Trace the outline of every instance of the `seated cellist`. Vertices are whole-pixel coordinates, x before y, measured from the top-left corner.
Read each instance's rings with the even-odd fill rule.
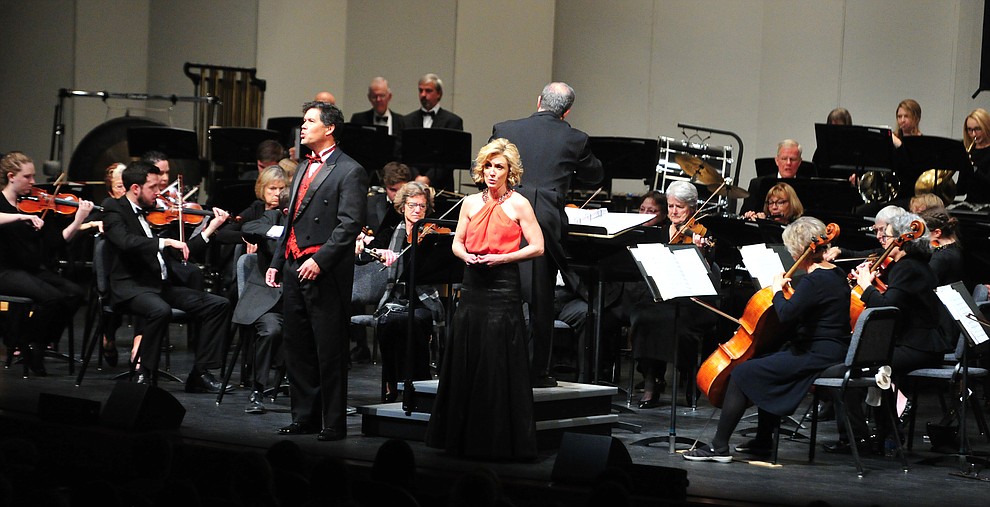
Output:
[[[783,290],[791,281],[782,274],[776,275],[772,285],[773,305],[765,311],[774,311],[782,325],[796,324],[796,334],[790,338],[781,350],[745,361],[733,369],[726,388],[717,430],[710,447],[693,449],[683,454],[685,460],[730,463],[729,438],[751,402],[759,407],[758,433],[754,439],[735,447],[737,452],[761,455],[770,455],[773,431],[782,417],[792,414],[803,399],[815,378],[822,370],[843,360],[850,341],[849,308],[849,289],[844,272],[822,258],[827,246],[820,246],[807,255],[798,267],[808,272],[797,283],[789,300]],[[811,244],[826,233],[826,225],[814,217],[801,217],[783,230],[783,241],[792,257],[797,260]]]

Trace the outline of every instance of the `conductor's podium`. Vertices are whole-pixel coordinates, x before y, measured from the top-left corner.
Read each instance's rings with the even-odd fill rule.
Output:
[[[536,423],[538,445],[541,450],[558,448],[563,432],[572,432],[611,436],[611,430],[618,422],[618,415],[612,413],[611,401],[618,391],[616,387],[558,381],[558,387],[534,389],[534,415]],[[356,407],[362,418],[362,431],[363,435],[419,441],[424,439],[438,384],[438,380],[414,381],[416,410],[407,415],[403,410],[401,402],[379,404]]]

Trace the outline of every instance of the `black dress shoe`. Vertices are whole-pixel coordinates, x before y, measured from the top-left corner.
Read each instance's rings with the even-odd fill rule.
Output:
[[[828,453],[843,454],[851,454],[851,443],[847,440],[841,439],[831,444],[826,444],[823,446],[823,450]],[[856,441],[857,450],[860,455],[874,453],[872,443],[866,438],[861,438]]]
[[[660,406],[660,402],[658,398],[651,398],[653,399],[640,401],[637,408],[644,409],[649,409],[656,408]]]
[[[549,375],[545,375],[537,378],[533,381],[532,387],[537,388],[548,388],[557,386],[557,382],[555,377]]]
[[[45,353],[44,349],[34,344],[30,344],[27,349],[27,355],[28,365],[32,373],[37,376],[42,377],[47,376],[47,372],[43,361]]]
[[[251,395],[248,403],[245,408],[245,413],[252,414],[262,414],[266,412],[266,409],[263,403],[263,394],[259,391],[254,391]]]
[[[119,355],[114,342],[107,342],[102,348],[102,353],[103,359],[106,364],[111,367],[117,366],[119,359]]]
[[[294,422],[286,426],[282,427],[277,430],[277,433],[283,435],[294,435],[309,434],[316,431],[308,426],[295,422]]]
[[[219,394],[222,384],[208,371],[204,371],[200,374],[194,370],[188,377],[185,386],[186,393],[206,393]],[[232,391],[234,386],[228,385],[226,391]]]
[[[332,441],[343,440],[346,436],[344,432],[339,432],[331,428],[323,428],[319,433],[316,438],[320,441]]]

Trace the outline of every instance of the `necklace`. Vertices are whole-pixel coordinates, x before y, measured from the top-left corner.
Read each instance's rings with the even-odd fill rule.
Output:
[[[510,188],[500,196],[496,199],[496,204],[500,205],[515,191]],[[487,203],[490,198],[490,190],[486,189],[482,196],[483,202]]]

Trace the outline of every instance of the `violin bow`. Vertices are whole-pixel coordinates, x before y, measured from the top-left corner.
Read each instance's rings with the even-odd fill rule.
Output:
[[[603,189],[603,187],[599,187],[581,206],[580,209],[584,209]]]
[[[684,222],[673,237],[668,241],[672,243],[679,239],[688,228],[688,225],[694,221],[715,195],[719,195],[716,193],[726,186],[726,180],[723,180],[720,186],[714,191],[711,194],[697,209],[690,219]]]

